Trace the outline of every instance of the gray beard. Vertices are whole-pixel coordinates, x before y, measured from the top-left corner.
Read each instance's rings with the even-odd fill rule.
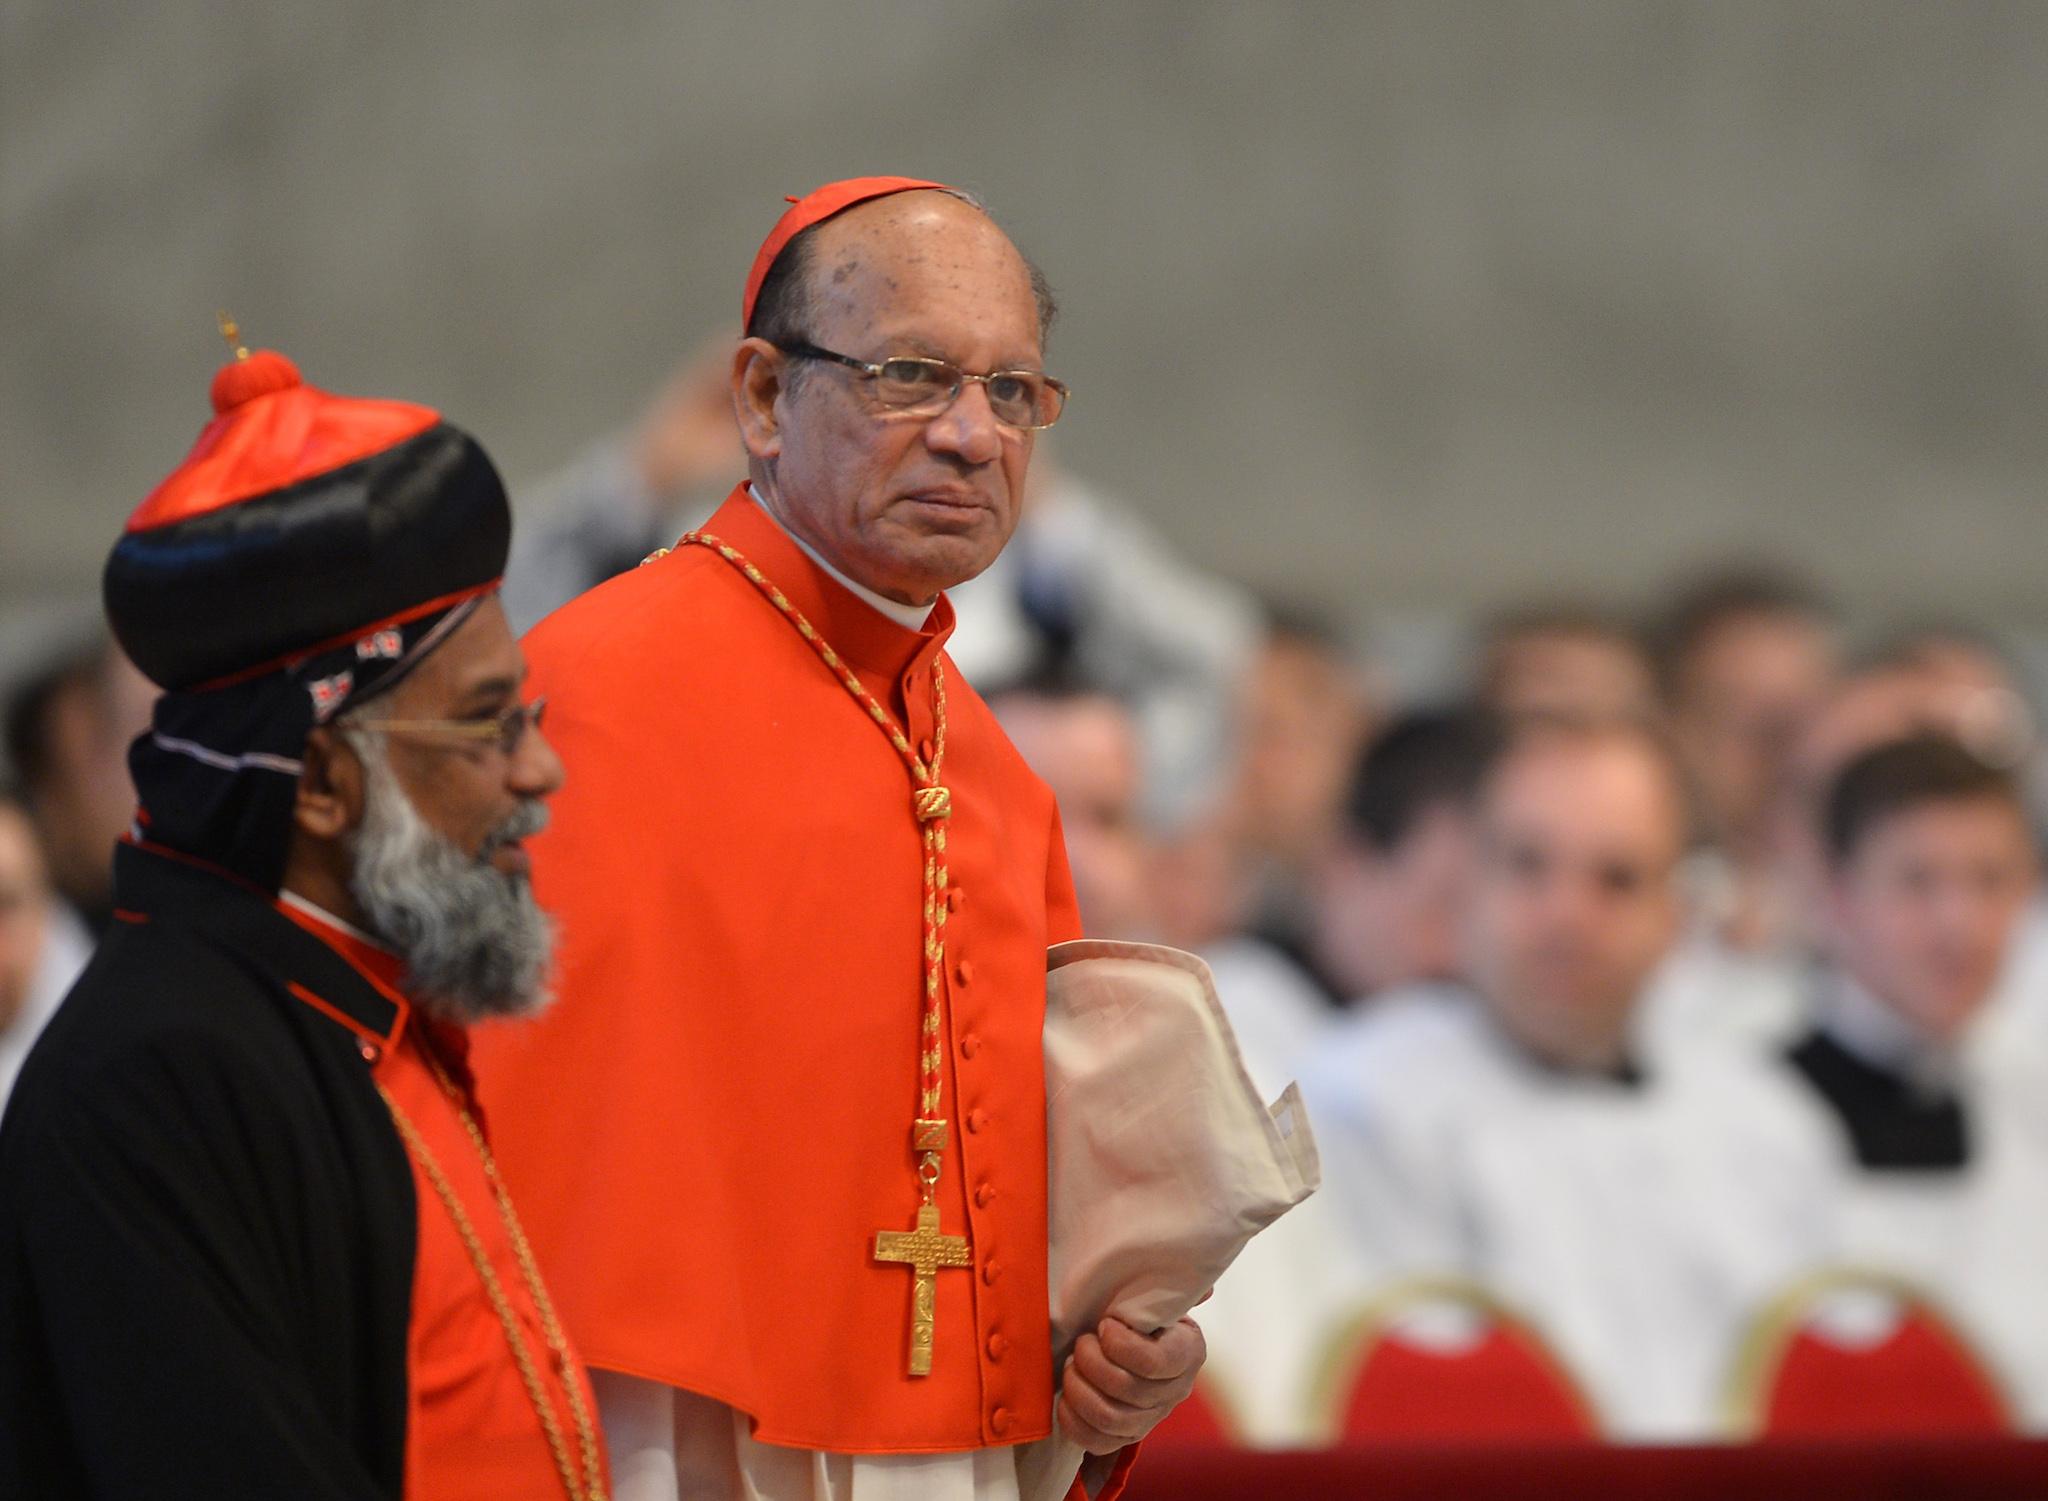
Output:
[[[536,1013],[550,1000],[546,985],[554,943],[554,924],[536,903],[528,879],[499,872],[488,860],[500,846],[540,831],[548,822],[544,803],[531,798],[490,835],[474,858],[425,824],[391,770],[381,735],[356,729],[348,737],[366,771],[366,802],[362,824],[352,838],[354,865],[349,886],[373,933],[403,959],[407,992],[429,1015],[457,1024]]]

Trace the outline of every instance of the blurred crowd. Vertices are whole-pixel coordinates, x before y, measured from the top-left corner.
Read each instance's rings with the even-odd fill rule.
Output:
[[[1564,1422],[1619,1440],[1739,1437],[1771,1425],[1770,1352],[1885,1349],[1931,1329],[2003,1422],[2048,1429],[2048,913],[2037,888],[2038,748],[2025,685],[1992,641],[1959,624],[1898,621],[1881,640],[1852,639],[1822,594],[1794,574],[1746,564],[1681,582],[1649,621],[1540,600],[1478,622],[1459,668],[1416,686],[1334,627],[1191,566],[1161,531],[1041,450],[1017,537],[993,569],[957,592],[953,656],[1057,795],[1084,919],[1092,936],[1175,944],[1207,959],[1250,1077],[1270,1097],[1299,1080],[1323,1158],[1323,1192],[1257,1240],[1202,1313],[1212,1352],[1203,1395],[1218,1428],[1244,1443],[1295,1446],[1334,1439],[1364,1344],[1391,1336],[1445,1362],[1510,1341],[1545,1370]],[[37,664],[9,693],[0,817],[0,1093],[108,919],[108,852],[134,812],[123,755],[148,720],[147,684],[104,642],[90,639]],[[706,516],[743,468],[726,401],[721,343],[687,363],[642,417],[522,496],[506,603],[522,628]],[[1929,1426],[1953,1420],[1956,1401],[1928,1388]]]

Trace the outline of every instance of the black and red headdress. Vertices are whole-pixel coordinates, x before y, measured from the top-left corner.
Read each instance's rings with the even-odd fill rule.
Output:
[[[509,546],[510,513],[502,483],[481,446],[427,408],[396,402],[336,397],[304,384],[293,362],[266,350],[228,364],[213,380],[211,421],[183,463],[137,509],[110,555],[102,582],[107,613],[117,640],[144,673],[166,690],[130,757],[146,838],[225,867],[271,891],[280,883],[305,738],[309,728],[390,687],[460,624],[500,582]]]

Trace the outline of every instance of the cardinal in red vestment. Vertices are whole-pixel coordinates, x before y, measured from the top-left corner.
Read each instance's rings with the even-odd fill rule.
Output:
[[[1146,1332],[1107,1319],[1055,1373],[1048,1331],[1046,1112],[1041,1046],[1047,946],[1080,935],[1055,804],[945,654],[954,614],[942,591],[985,569],[1013,533],[1035,433],[1059,417],[1067,389],[1043,370],[1051,297],[1043,279],[973,199],[932,182],[873,177],[832,184],[794,203],[762,247],[748,280],[730,384],[750,474],[698,533],[557,611],[526,638],[535,691],[550,701],[549,733],[573,772],[533,853],[537,895],[561,922],[559,1002],[544,1018],[482,1037],[477,1067],[495,1139],[572,1333],[598,1375],[621,1497],[735,1493],[786,1496],[866,1495],[1016,1497],[1012,1448],[1061,1429],[1093,1454],[1073,1494],[1114,1495],[1140,1440],[1191,1388],[1204,1351],[1191,1322]]]

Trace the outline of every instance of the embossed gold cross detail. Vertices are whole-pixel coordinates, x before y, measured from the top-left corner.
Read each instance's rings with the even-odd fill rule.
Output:
[[[908,1372],[915,1377],[930,1374],[935,1330],[936,1273],[939,1269],[971,1266],[970,1242],[963,1236],[941,1235],[938,1205],[927,1202],[919,1207],[916,1229],[910,1232],[878,1231],[875,1236],[874,1258],[879,1261],[908,1264],[914,1272]]]

